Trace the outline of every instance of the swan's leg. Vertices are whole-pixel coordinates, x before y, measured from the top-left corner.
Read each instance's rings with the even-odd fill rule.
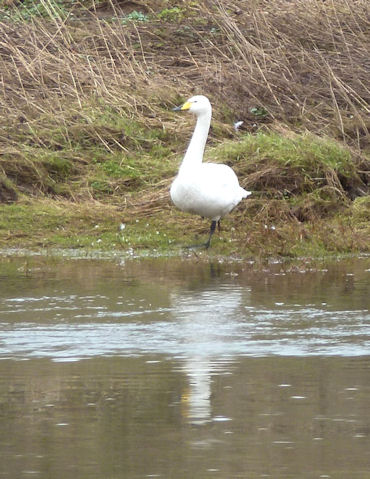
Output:
[[[204,243],[186,246],[184,247],[187,249],[199,248],[203,247],[207,249],[211,246],[210,245],[211,239],[215,231],[217,223],[217,221],[213,220],[212,220],[210,228],[210,231],[208,240]]]
[[[208,249],[210,245],[211,239],[216,228],[217,221],[213,220],[212,220],[211,224],[209,237],[207,241],[204,246],[205,246],[206,249]]]
[[[221,231],[221,227],[220,220],[217,221],[218,231],[220,232]]]

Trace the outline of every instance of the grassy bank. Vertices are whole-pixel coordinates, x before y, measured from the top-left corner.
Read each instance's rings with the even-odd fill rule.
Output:
[[[171,108],[194,93],[208,94],[214,106],[214,118],[206,158],[230,164],[236,171],[242,184],[254,194],[226,219],[211,249],[217,254],[237,254],[245,256],[295,256],[367,251],[369,242],[369,139],[368,38],[366,22],[366,1],[286,2],[282,0],[237,2],[182,2],[181,7],[165,0],[147,4],[59,1],[45,0],[38,2],[4,2],[0,18],[1,120],[0,149],[0,247],[60,247],[173,251],[208,233],[208,222],[178,212],[169,202],[168,189],[192,131],[193,119],[172,114]],[[234,132],[233,122],[243,120],[243,131]]]

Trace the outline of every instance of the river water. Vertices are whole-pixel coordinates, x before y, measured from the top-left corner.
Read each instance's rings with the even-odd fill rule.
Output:
[[[193,479],[272,478],[276,479],[303,478],[370,479],[370,257],[324,262],[279,263],[257,266],[252,263],[197,260],[196,256],[179,259],[113,259],[109,260],[4,256],[0,261],[0,478],[84,479],[153,478]]]

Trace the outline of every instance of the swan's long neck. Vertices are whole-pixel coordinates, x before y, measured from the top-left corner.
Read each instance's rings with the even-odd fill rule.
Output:
[[[212,112],[210,107],[209,111],[208,111],[198,116],[195,128],[190,142],[185,155],[181,164],[180,171],[190,167],[198,166],[202,163],[204,151],[207,139],[211,121]]]

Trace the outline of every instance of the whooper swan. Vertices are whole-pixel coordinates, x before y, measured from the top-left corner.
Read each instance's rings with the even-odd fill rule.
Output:
[[[217,223],[227,214],[244,198],[252,193],[240,187],[237,176],[231,168],[225,164],[207,163],[202,162],[212,114],[212,108],[208,98],[202,95],[197,95],[189,99],[181,106],[174,109],[176,111],[189,111],[197,117],[196,126],[177,176],[171,185],[170,194],[172,201],[180,210],[212,219],[209,237],[204,246],[208,248]]]

